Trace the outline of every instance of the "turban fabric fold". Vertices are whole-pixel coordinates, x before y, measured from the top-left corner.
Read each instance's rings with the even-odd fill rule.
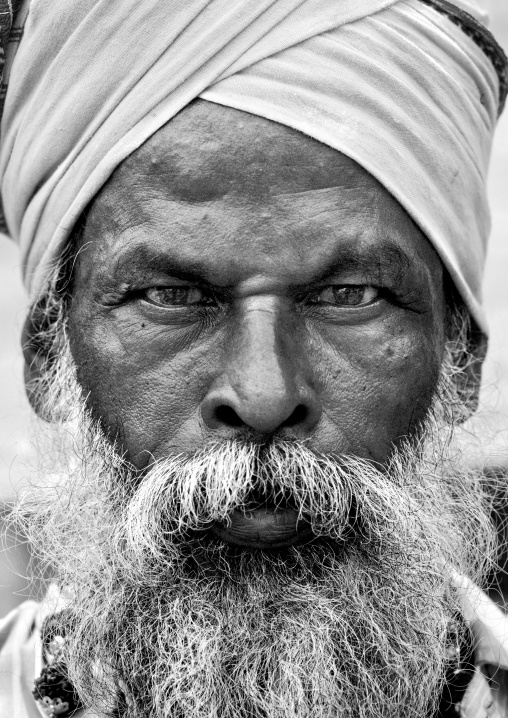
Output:
[[[26,0],[19,11],[25,30],[8,68],[9,83],[1,129],[0,174],[2,200],[9,233],[21,246],[26,283],[34,299],[41,291],[79,216],[121,162],[196,97],[252,113],[296,129],[350,156],[381,182],[406,210],[434,245],[480,329],[487,331],[481,305],[481,277],[490,227],[485,178],[499,104],[499,79],[487,55],[456,25],[421,0],[126,0]],[[482,21],[486,19],[473,0],[459,1]]]

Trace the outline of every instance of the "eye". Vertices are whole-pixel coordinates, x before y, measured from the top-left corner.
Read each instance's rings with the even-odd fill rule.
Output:
[[[313,296],[312,301],[318,304],[330,304],[335,306],[348,307],[364,306],[372,303],[379,298],[379,290],[375,287],[368,285],[332,285],[325,288]]]
[[[213,304],[213,297],[204,290],[198,287],[192,286],[176,286],[172,287],[150,287],[144,293],[144,297],[151,303],[161,306],[200,306]]]

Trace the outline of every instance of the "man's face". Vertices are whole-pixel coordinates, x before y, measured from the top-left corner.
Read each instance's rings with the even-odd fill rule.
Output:
[[[445,334],[443,271],[434,250],[388,192],[350,159],[291,130],[232,110],[195,102],[119,168],[91,207],[74,268],[70,312],[48,312],[64,319],[51,336],[64,349],[37,388],[48,406],[78,408],[78,422],[57,434],[58,452],[41,490],[30,495],[29,538],[56,568],[58,581],[68,589],[69,610],[62,620],[67,632],[70,677],[100,715],[116,710],[127,718],[400,718],[419,718],[434,706],[447,663],[457,602],[449,581],[454,571],[480,577],[490,545],[489,515],[480,478],[451,464],[443,451],[450,433],[441,418],[447,402],[456,402]]]
[[[69,327],[72,351],[78,365],[78,376],[94,412],[138,469],[174,451],[194,452],[208,441],[244,436],[262,440],[274,435],[298,437],[319,452],[343,452],[385,463],[395,441],[411,433],[427,411],[436,383],[444,345],[444,299],[442,266],[433,248],[388,191],[353,161],[338,152],[285,127],[240,112],[201,102],[186,109],[119,169],[93,204],[76,262]]]

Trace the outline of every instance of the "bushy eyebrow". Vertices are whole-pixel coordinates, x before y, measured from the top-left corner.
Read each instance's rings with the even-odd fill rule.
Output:
[[[140,280],[151,277],[155,274],[173,277],[186,281],[209,284],[205,276],[209,270],[206,264],[195,257],[186,257],[178,258],[166,251],[144,244],[138,244],[120,251],[114,264],[112,274],[115,280],[122,281],[128,281],[133,279]]]
[[[415,258],[413,258],[392,241],[386,240],[377,246],[374,252],[371,247],[368,252],[356,251],[349,251],[342,256],[316,280],[322,282],[333,278],[334,275],[342,275],[349,272],[361,275],[367,281],[374,283],[382,283],[389,280],[391,283],[400,284],[415,265]]]
[[[356,244],[349,242],[347,246],[340,247],[331,261],[321,272],[317,271],[305,281],[299,282],[298,286],[312,287],[332,280],[347,273],[354,273],[360,275],[366,283],[381,284],[388,282],[393,285],[398,285],[410,274],[419,274],[422,268],[422,263],[418,256],[410,255],[392,240],[386,239],[375,243],[360,242]],[[172,250],[171,252],[160,247],[142,243],[129,246],[118,253],[110,277],[116,283],[134,284],[144,281],[151,281],[154,276],[171,277],[183,281],[210,286],[230,287],[235,285],[235,281],[216,284],[213,280],[211,267],[207,262],[196,256],[183,252],[180,256]],[[308,251],[313,251],[311,242]]]

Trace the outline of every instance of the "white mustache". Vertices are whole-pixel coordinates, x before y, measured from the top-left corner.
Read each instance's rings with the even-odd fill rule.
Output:
[[[141,480],[130,497],[125,515],[125,528],[133,545],[143,546],[147,534],[154,536],[164,527],[167,540],[182,538],[186,533],[206,529],[212,522],[221,522],[227,525],[234,510],[247,511],[256,502],[277,506],[289,506],[297,511],[299,520],[310,524],[315,535],[343,541],[351,531],[353,522],[356,531],[362,530],[364,539],[370,539],[391,525],[400,527],[400,517],[411,510],[411,499],[407,492],[400,493],[401,481],[396,477],[382,472],[366,460],[344,457],[336,458],[316,454],[298,441],[276,440],[264,447],[248,442],[230,441],[208,447],[190,457],[179,455],[155,462]]]

